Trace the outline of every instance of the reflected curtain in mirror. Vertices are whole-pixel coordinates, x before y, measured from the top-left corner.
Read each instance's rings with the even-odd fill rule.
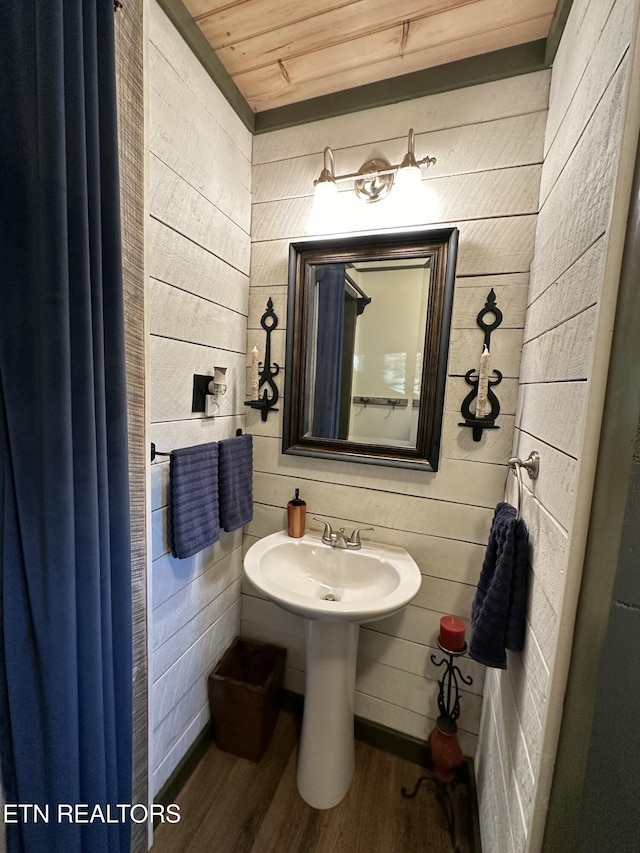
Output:
[[[322,404],[313,406],[312,434],[329,438],[341,438],[340,421],[345,305],[344,289],[345,277],[345,264],[331,264],[316,268],[316,285],[317,323],[315,329],[316,352],[314,362],[314,381],[312,386],[315,390],[314,401],[319,400]]]

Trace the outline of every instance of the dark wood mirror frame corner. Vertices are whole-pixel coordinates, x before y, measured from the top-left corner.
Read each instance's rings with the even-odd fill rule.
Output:
[[[286,344],[286,361],[282,453],[395,467],[418,469],[429,472],[438,471],[450,332],[459,233],[456,227],[331,238],[301,240],[290,244]],[[309,378],[309,308],[313,286],[311,271],[319,264],[403,261],[414,258],[429,258],[430,278],[415,446],[398,446],[315,436],[305,433],[304,424],[308,422]]]

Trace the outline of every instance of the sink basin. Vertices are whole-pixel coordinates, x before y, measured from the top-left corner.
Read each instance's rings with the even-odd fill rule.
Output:
[[[285,532],[278,532],[260,540],[248,550],[244,562],[246,576],[257,589],[284,608],[304,618],[361,623],[381,619],[402,609],[418,592],[421,581],[420,570],[405,549],[393,546],[364,544],[360,550],[333,548],[321,542],[320,537],[307,534],[297,539],[289,537]]]
[[[245,575],[256,588],[279,606],[305,619],[306,648],[305,698],[297,770],[298,791],[307,803],[318,810],[332,808],[342,800],[350,785],[354,769],[354,713],[355,679],[359,624],[381,619],[399,611],[413,599],[421,585],[421,571],[404,548],[364,544],[360,550],[332,548],[322,542],[319,534],[293,538],[279,531],[260,540],[249,549],[244,559]]]

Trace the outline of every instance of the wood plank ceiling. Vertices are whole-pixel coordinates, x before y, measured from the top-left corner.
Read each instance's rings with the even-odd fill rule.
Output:
[[[251,108],[256,113],[436,66],[545,38],[549,32],[557,0],[374,0],[219,0],[184,0],[184,4]]]

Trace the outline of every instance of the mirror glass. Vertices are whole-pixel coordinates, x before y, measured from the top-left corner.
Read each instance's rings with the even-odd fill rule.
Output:
[[[458,230],[442,229],[436,231],[307,241],[291,244],[290,253],[284,436],[283,452],[437,470]]]

